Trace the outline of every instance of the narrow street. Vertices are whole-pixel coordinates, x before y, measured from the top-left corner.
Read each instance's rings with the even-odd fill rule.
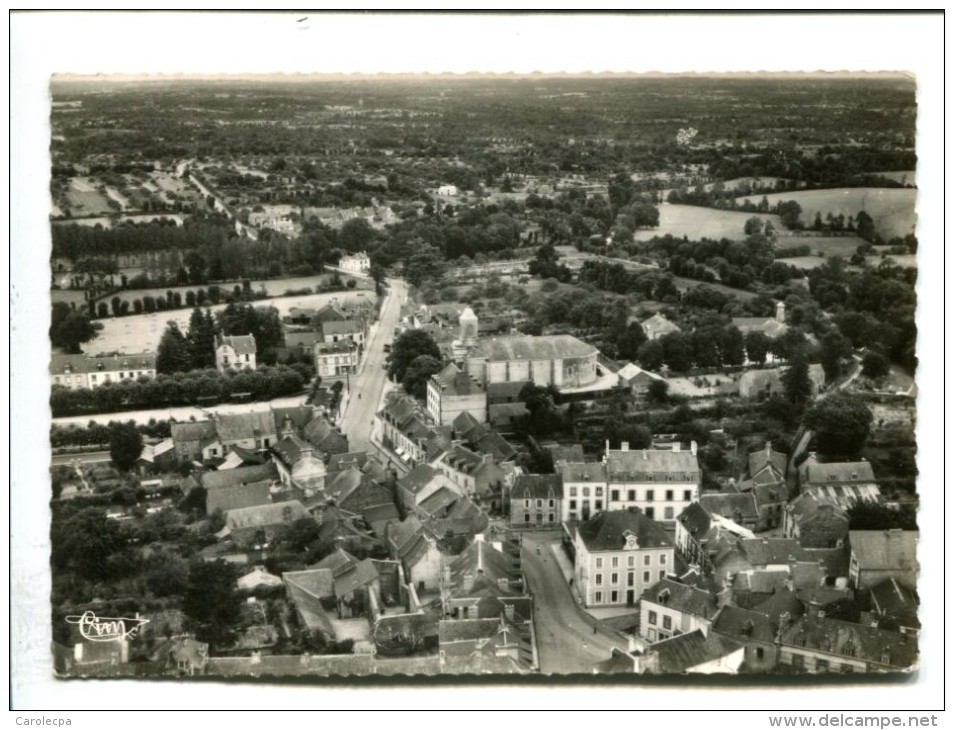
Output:
[[[522,555],[523,567],[530,591],[534,598],[535,626],[541,673],[591,673],[595,663],[609,658],[614,647],[626,650],[626,641],[618,640],[601,630],[594,632],[592,621],[587,619],[576,602],[558,564],[550,551],[553,539],[542,535],[526,533],[523,540]]]
[[[350,451],[370,450],[374,448],[371,442],[371,431],[375,415],[379,408],[386,380],[384,344],[392,342],[394,335],[394,328],[399,324],[401,308],[407,295],[407,286],[401,279],[388,279],[389,289],[381,310],[379,321],[367,343],[363,366],[359,374],[350,377],[350,396],[341,423],[341,430],[348,435]]]

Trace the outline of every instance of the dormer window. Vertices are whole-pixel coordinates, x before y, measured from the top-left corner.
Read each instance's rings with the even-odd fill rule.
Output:
[[[669,588],[665,588],[660,591],[657,597],[657,601],[662,604],[668,603],[671,594]]]

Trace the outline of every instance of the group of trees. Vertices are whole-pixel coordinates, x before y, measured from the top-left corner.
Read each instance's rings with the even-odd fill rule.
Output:
[[[253,400],[266,400],[300,393],[308,379],[313,375],[313,368],[301,363],[289,366],[261,367],[254,371],[229,372],[221,373],[213,369],[178,372],[172,375],[158,375],[153,379],[144,378],[107,383],[93,389],[72,389],[60,386],[54,386],[49,400],[54,417],[200,404],[209,405],[229,400],[233,395],[241,394]]]
[[[81,352],[80,346],[96,337],[98,333],[86,313],[75,309],[65,302],[57,302],[52,305],[51,312],[51,323],[49,331],[49,335],[52,346],[56,348],[62,348],[66,354],[77,354]]]
[[[109,444],[113,427],[121,422],[114,421],[104,424],[91,421],[84,427],[73,425],[64,426],[57,424],[52,424],[50,434],[50,444],[53,449],[84,446],[99,447]],[[146,424],[133,424],[140,434],[147,437],[157,439],[168,438],[171,434],[171,422],[165,420],[159,421],[152,419]]]
[[[426,395],[426,384],[431,375],[439,372],[442,368],[442,356],[436,343],[430,335],[422,330],[409,330],[400,334],[394,341],[387,360],[388,375],[393,381],[401,383],[405,391],[419,399],[424,399]]]

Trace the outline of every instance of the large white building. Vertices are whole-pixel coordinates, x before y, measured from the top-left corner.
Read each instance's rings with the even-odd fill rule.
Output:
[[[663,527],[637,509],[600,512],[593,518],[575,526],[573,535],[575,556],[574,573],[577,586],[585,606],[618,606],[633,605],[645,590],[674,569],[674,546]]]
[[[156,377],[156,355],[152,353],[137,353],[139,354],[103,356],[93,357],[85,354],[71,355],[54,354],[51,358],[50,369],[52,384],[75,389],[85,388],[92,389],[110,382],[134,381],[141,377]]]
[[[593,384],[598,380],[597,360],[599,352],[595,347],[569,335],[532,336],[526,335],[512,335],[478,338],[478,318],[468,306],[460,316],[460,338],[452,344],[453,356],[475,380],[485,387],[489,384],[512,382],[531,382],[539,386],[553,385],[559,389],[582,388]]]
[[[427,410],[438,426],[450,425],[462,412],[468,412],[479,424],[487,421],[487,395],[485,389],[471,376],[451,362],[441,372],[431,376],[427,384]]]
[[[343,256],[339,261],[339,268],[346,271],[360,274],[370,270],[370,258],[366,252],[359,252],[354,254]]]
[[[253,335],[248,335],[217,337],[216,342],[215,360],[217,369],[221,372],[231,369],[238,370],[256,370],[256,363],[257,347]]]
[[[632,451],[626,441],[618,451],[607,448],[602,463],[565,463],[559,466],[564,485],[563,521],[587,520],[591,515],[603,510],[619,510],[637,506],[650,518],[672,526],[678,514],[687,506],[698,499],[701,482],[701,471],[699,467],[694,443],[685,451],[678,443],[668,450],[645,449]]]

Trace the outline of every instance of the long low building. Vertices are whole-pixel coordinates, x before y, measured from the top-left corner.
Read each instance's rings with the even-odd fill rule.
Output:
[[[85,354],[69,355],[54,354],[51,358],[50,373],[53,385],[58,385],[74,389],[86,388],[91,389],[110,382],[121,382],[127,380],[136,380],[141,377],[156,377],[156,353],[146,352],[125,355],[91,356]]]

